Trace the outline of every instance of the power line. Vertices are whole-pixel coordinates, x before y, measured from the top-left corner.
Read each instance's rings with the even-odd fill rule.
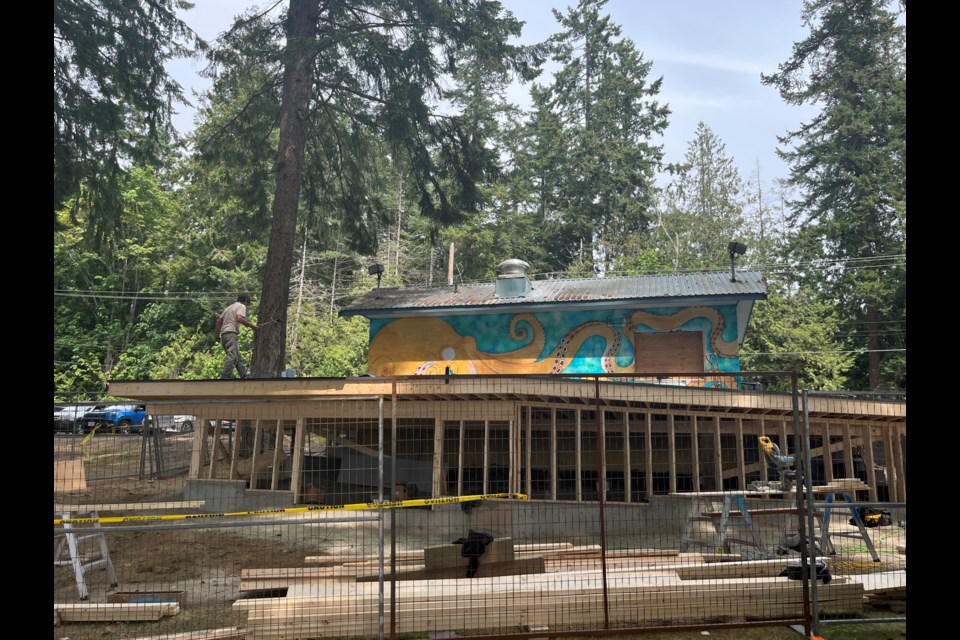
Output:
[[[833,354],[854,354],[858,355],[867,353],[906,352],[905,348],[900,348],[896,349],[858,350],[834,350],[812,351],[793,351],[771,352],[757,352],[745,353],[740,355],[740,359],[749,359],[750,357],[762,355],[780,356],[787,355],[810,355]]]

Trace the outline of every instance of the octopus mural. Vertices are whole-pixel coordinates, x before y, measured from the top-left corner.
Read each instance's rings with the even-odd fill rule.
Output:
[[[714,307],[685,307],[673,313],[660,314],[644,311],[634,311],[626,314],[618,328],[613,321],[593,320],[578,323],[548,348],[548,334],[538,317],[530,313],[517,314],[510,319],[508,332],[509,340],[503,339],[498,346],[509,348],[521,343],[519,347],[509,350],[480,349],[476,336],[458,332],[447,319],[435,318],[404,318],[390,321],[375,332],[368,353],[369,373],[376,376],[405,375],[480,374],[542,374],[566,372],[577,358],[577,354],[588,340],[599,337],[603,342],[599,373],[616,374],[629,374],[634,372],[632,346],[625,355],[620,353],[624,338],[645,327],[658,332],[674,331],[693,320],[702,319],[709,323],[708,347],[719,357],[734,358],[740,352],[737,340],[724,340],[722,335],[726,325],[724,315]]]

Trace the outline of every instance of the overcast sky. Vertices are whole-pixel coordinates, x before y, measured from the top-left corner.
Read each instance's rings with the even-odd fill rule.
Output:
[[[759,165],[760,177],[766,184],[787,176],[787,166],[776,157],[777,137],[810,120],[817,111],[812,107],[795,107],[783,103],[775,89],[760,84],[760,73],[773,73],[790,55],[793,43],[808,35],[800,20],[801,0],[612,0],[605,7],[613,22],[622,27],[622,37],[632,40],[645,59],[654,63],[648,80],[664,77],[659,101],[670,106],[669,126],[662,140],[667,163],[681,161],[700,121],[704,122],[725,143],[727,155],[735,159],[744,180],[755,177]],[[503,5],[525,24],[521,42],[539,42],[560,29],[550,9],[555,7],[562,12],[577,3],[551,0],[502,0]],[[230,25],[232,17],[246,7],[267,5],[239,0],[196,0],[194,8],[180,15],[202,37],[211,41]],[[174,62],[170,68],[175,78],[189,91],[207,89],[209,83],[197,74],[203,62],[186,60]],[[192,129],[193,112],[183,107],[174,122],[181,133]],[[521,104],[527,88],[519,87],[510,99]]]

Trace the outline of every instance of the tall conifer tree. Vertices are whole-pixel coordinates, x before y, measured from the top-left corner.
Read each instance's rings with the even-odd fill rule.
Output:
[[[792,104],[817,104],[823,109],[814,119],[779,139],[786,146],[779,154],[791,165],[789,182],[801,191],[788,219],[794,229],[791,246],[794,258],[806,265],[807,282],[818,285],[826,296],[842,305],[852,345],[864,354],[857,364],[863,375],[851,381],[861,387],[902,386],[894,371],[905,361],[905,287],[906,205],[905,172],[906,150],[906,79],[903,1],[898,6],[886,0],[807,0],[801,18],[810,31],[805,39],[794,44],[792,56],[774,74],[761,76],[763,83],[777,88],[785,101]]]

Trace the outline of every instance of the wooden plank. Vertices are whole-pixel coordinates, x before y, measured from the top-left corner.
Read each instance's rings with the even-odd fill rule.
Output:
[[[60,513],[65,512],[80,512],[87,513],[92,511],[103,512],[122,512],[156,510],[190,509],[202,507],[206,504],[204,500],[186,501],[143,502],[127,503],[98,503],[72,504],[58,503],[54,505],[54,512]]]
[[[241,627],[227,627],[219,629],[200,630],[159,635],[145,636],[140,636],[132,640],[245,640],[246,636],[246,629]]]
[[[80,456],[76,458],[59,458],[54,460],[54,492],[64,492],[85,491],[87,488],[83,460]]]
[[[179,603],[173,602],[161,602],[159,603],[91,603],[69,604],[55,604],[54,608],[62,622],[156,621],[165,616],[177,615],[181,609]]]
[[[176,602],[182,604],[186,594],[186,591],[156,591],[116,592],[107,594],[107,603],[135,603]]]
[[[531,557],[502,561],[487,561],[481,556],[475,576],[469,579],[512,575],[545,573],[545,562],[543,557]],[[441,567],[441,568],[409,570],[395,572],[396,580],[452,579],[461,578],[467,579],[464,568],[456,567]],[[379,574],[356,575],[356,582],[374,582],[379,581]],[[385,581],[393,580],[393,575],[385,575]]]
[[[471,559],[461,556],[462,544],[450,544],[441,546],[424,549],[424,563],[426,569],[437,569],[451,567],[465,570]],[[513,542],[511,538],[498,538],[485,547],[484,554],[480,557],[481,562],[486,561],[490,562],[513,561],[514,555]]]
[[[704,581],[695,586],[633,588],[615,592],[611,598],[608,610],[612,621],[696,620],[730,616],[768,618],[778,618],[802,615],[803,605],[801,582],[781,578],[758,578],[746,586],[740,581]],[[587,592],[579,589],[553,594],[520,592],[505,594],[490,606],[473,591],[468,598],[410,597],[396,603],[398,632],[424,632],[457,629],[500,629],[535,624],[558,628],[564,624],[577,625],[597,623],[603,620],[602,591]],[[317,601],[301,600],[299,605],[284,603],[279,607],[264,609],[248,609],[248,638],[321,637],[363,635],[377,631],[377,601],[371,598],[361,603],[356,600],[333,602],[326,606]],[[819,589],[823,611],[861,611],[863,606],[862,585],[834,582]],[[386,604],[386,612],[391,613],[391,604]]]

